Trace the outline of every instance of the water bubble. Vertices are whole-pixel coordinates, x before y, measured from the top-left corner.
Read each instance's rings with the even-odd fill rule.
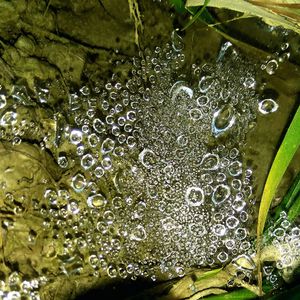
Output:
[[[143,226],[141,225],[137,225],[133,230],[131,234],[130,235],[130,239],[134,241],[140,241],[145,240],[146,236],[146,232]]]
[[[99,141],[99,137],[94,133],[93,133],[89,135],[88,138],[88,142],[90,147],[94,148],[98,145]]]
[[[17,123],[17,116],[18,116],[16,112],[12,111],[6,111],[3,115],[0,120],[0,125],[3,126],[12,126]]]
[[[57,203],[58,196],[56,191],[52,189],[47,189],[44,194],[44,197],[47,202],[52,205],[56,205]]]
[[[273,60],[268,61],[266,65],[266,69],[265,67],[266,72],[270,75],[273,75],[277,69],[278,67],[278,63],[275,59],[271,59]]]
[[[227,185],[221,184],[217,186],[216,187],[213,193],[212,197],[212,201],[217,205],[218,205],[224,202],[229,198],[230,194],[230,187]]]
[[[214,78],[211,76],[204,76],[200,79],[199,84],[199,88],[202,93],[206,93],[212,86],[214,82]]]
[[[219,156],[216,154],[215,154],[208,153],[204,155],[200,163],[201,168],[205,170],[217,170],[219,167]]]
[[[99,118],[95,118],[97,119],[94,119],[93,123],[93,127],[96,132],[102,134],[100,133],[105,133],[106,130],[105,125]]]
[[[259,112],[263,114],[267,114],[271,113],[276,112],[279,106],[273,99],[265,99],[261,101],[260,101],[258,105],[259,109]]]
[[[72,178],[71,183],[71,185],[74,190],[75,191],[79,193],[80,192],[84,190],[87,184],[87,183],[86,179],[84,175],[80,173],[78,173]]]
[[[88,170],[89,169],[95,164],[95,160],[93,156],[90,154],[86,154],[82,157],[81,161],[81,165],[84,170]]]
[[[107,273],[110,278],[113,278],[117,277],[118,273],[116,266],[113,264],[109,264],[107,267]]]
[[[197,105],[200,106],[204,106],[208,104],[209,100],[207,96],[203,95],[199,97],[198,97],[196,101],[197,101]]]
[[[229,164],[231,165],[228,166],[228,170],[230,175],[235,177],[241,174],[242,174],[242,166],[241,162],[237,161],[235,161]]]
[[[224,251],[220,252],[217,256],[217,259],[222,263],[226,262],[228,259],[228,254],[225,252]]]
[[[107,157],[104,157],[101,163],[102,166],[104,170],[110,170],[112,167],[112,162],[110,157],[109,156],[105,156]]]
[[[212,123],[212,132],[215,137],[217,137],[222,134],[229,130],[235,123],[236,119],[235,112],[234,108],[230,105],[225,105],[225,106],[214,113]]]
[[[189,206],[199,206],[203,204],[204,200],[204,194],[203,190],[199,187],[190,187],[186,189],[185,200]]]
[[[213,233],[217,235],[218,236],[223,236],[225,235],[227,231],[226,227],[222,224],[216,224],[214,225],[213,225],[212,229]]]
[[[169,92],[173,101],[174,101],[180,96],[187,96],[191,99],[193,96],[193,91],[191,88],[187,87],[185,82],[183,81],[177,81],[171,88]]]
[[[184,44],[182,38],[180,37],[176,31],[177,30],[173,30],[172,35],[171,33],[172,46],[175,51],[178,52],[182,51],[184,47]]]
[[[228,228],[232,229],[237,227],[239,223],[239,221],[236,217],[232,216],[228,217],[226,220],[226,224]]]
[[[233,201],[232,206],[233,209],[239,212],[240,211],[242,211],[246,204],[246,202],[245,202],[240,199],[237,199]]]
[[[81,131],[77,129],[73,129],[70,134],[70,137],[69,138],[71,143],[75,145],[79,145],[77,144],[81,143],[82,139],[82,131]]]
[[[101,194],[97,194],[93,195],[90,195],[87,200],[87,205],[92,208],[101,208],[105,206],[107,202],[106,198]]]
[[[200,120],[202,117],[202,113],[200,109],[194,108],[195,109],[191,109],[189,112],[190,118],[195,121]]]
[[[148,168],[148,169],[153,167],[156,163],[157,161],[157,157],[153,151],[148,149],[144,149],[139,155],[139,160],[142,164],[144,167]]]
[[[103,142],[101,146],[101,152],[104,154],[108,154],[106,153],[112,152],[115,146],[115,141],[109,138],[106,138]]]
[[[59,153],[57,163],[58,161],[58,165],[62,168],[67,168],[69,163],[68,164],[68,159],[66,155],[63,153]]]
[[[247,236],[247,230],[244,228],[238,228],[237,230],[236,228],[235,235],[235,236],[238,240],[242,240],[246,238]]]

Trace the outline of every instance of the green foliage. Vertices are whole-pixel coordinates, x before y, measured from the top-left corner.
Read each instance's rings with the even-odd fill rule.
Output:
[[[271,203],[275,195],[278,186],[283,176],[295,153],[300,145],[300,106],[298,109],[292,121],[280,146],[272,165],[268,176],[266,182],[263,193],[262,198],[260,205],[258,218],[257,233],[258,239],[262,235],[267,217]]]

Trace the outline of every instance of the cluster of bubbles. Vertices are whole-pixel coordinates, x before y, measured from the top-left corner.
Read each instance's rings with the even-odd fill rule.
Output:
[[[268,103],[261,101],[256,93],[255,67],[248,63],[229,42],[223,44],[216,63],[206,63],[200,66],[194,64],[188,75],[184,75],[185,57],[182,50],[184,46],[180,37],[173,31],[172,42],[163,48],[157,47],[152,51],[146,50],[133,60],[130,79],[123,85],[115,75],[108,83],[91,86],[82,86],[79,91],[70,93],[67,108],[55,114],[53,126],[37,126],[36,113],[30,113],[31,102],[27,103],[22,96],[27,91],[13,90],[9,97],[4,94],[0,94],[0,117],[1,137],[15,144],[21,143],[23,136],[42,136],[46,146],[52,149],[58,165],[69,176],[64,184],[44,188],[43,199],[35,200],[32,209],[43,218],[43,231],[51,232],[55,247],[48,247],[45,255],[58,260],[60,274],[73,275],[83,274],[87,268],[96,277],[104,272],[110,277],[132,278],[149,277],[153,280],[162,275],[169,278],[183,276],[190,267],[216,266],[226,264],[251,249],[249,230],[255,212],[251,178],[252,172],[243,160],[243,151],[247,132],[255,126],[257,112],[270,113],[277,109],[269,109]],[[47,102],[46,89],[39,89],[40,104]],[[15,95],[19,95],[18,101],[14,101]]]
[[[286,278],[290,280],[292,276],[295,269],[299,266],[300,256],[300,230],[299,226],[295,226],[292,222],[289,221],[286,211],[281,211],[279,218],[268,230],[267,239],[264,243],[269,244],[275,248],[277,253],[278,258],[275,262],[269,263],[267,262],[263,267],[263,271],[266,278],[275,289],[279,286],[281,277]]]

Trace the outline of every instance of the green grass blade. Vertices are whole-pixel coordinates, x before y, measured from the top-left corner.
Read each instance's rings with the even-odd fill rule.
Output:
[[[198,281],[212,277],[219,273],[222,269],[223,268],[219,268],[217,269],[211,270],[204,273],[197,277],[196,281]]]
[[[175,7],[176,11],[180,13],[184,13],[186,11],[185,7],[184,2],[183,0],[170,0],[170,3]]]
[[[300,172],[299,172],[293,182],[287,193],[284,197],[279,206],[276,208],[274,218],[275,221],[279,218],[280,212],[289,210],[295,201],[296,198],[300,191]]]
[[[300,194],[298,194],[295,201],[291,207],[288,212],[288,216],[287,214],[288,219],[292,222],[299,216],[300,212]]]
[[[182,30],[185,30],[193,24],[201,15],[205,10],[210,1],[211,0],[205,0],[203,5],[199,11],[195,14],[194,15],[192,18]]]
[[[258,241],[260,241],[261,236],[263,232],[269,209],[276,192],[276,190],[285,172],[300,144],[300,106],[299,106],[282,142],[276,155],[267,178],[263,193],[258,215],[257,234]]]
[[[257,298],[257,295],[254,293],[244,288],[243,289],[239,289],[225,294],[209,296],[204,299],[211,300],[239,300],[243,299],[244,300],[253,299]]]

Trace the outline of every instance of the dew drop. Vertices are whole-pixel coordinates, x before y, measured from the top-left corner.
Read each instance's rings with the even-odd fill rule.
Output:
[[[235,112],[234,108],[230,105],[225,105],[225,106],[214,113],[212,123],[212,132],[215,137],[217,137],[222,134],[229,130],[235,123],[236,119]]]
[[[78,173],[72,178],[71,182],[71,185],[74,190],[74,191],[79,192],[83,191],[87,184],[87,183],[86,179],[84,175],[80,173]]]
[[[219,156],[216,154],[215,154],[208,153],[204,155],[200,164],[201,168],[205,170],[217,170],[219,167]]]
[[[230,187],[228,185],[220,184],[222,185],[218,185],[215,189],[212,196],[212,201],[217,205],[221,204],[222,203],[228,199],[230,195]]]
[[[258,106],[259,110],[260,113],[265,114],[269,114],[274,112],[277,111],[277,110],[279,106],[273,99],[265,99],[261,101],[260,101]]]
[[[92,208],[101,208],[105,206],[107,202],[106,198],[101,194],[96,194],[88,197],[87,201],[87,205]]]
[[[204,200],[204,194],[203,190],[199,187],[190,187],[186,189],[185,200],[189,206],[199,206],[203,204]]]
[[[148,168],[148,169],[153,167],[156,163],[157,162],[157,158],[155,154],[152,150],[146,149],[144,149],[139,155],[139,160],[142,164],[144,167]]]

